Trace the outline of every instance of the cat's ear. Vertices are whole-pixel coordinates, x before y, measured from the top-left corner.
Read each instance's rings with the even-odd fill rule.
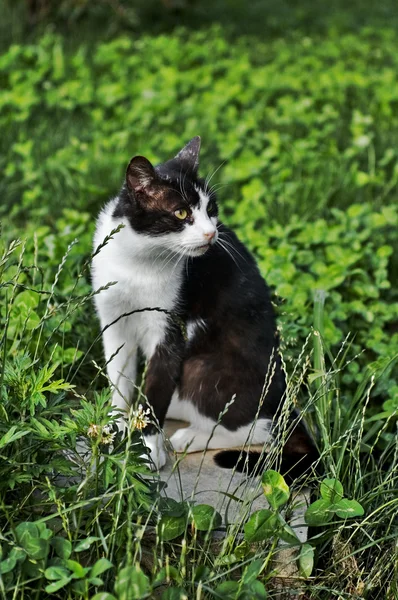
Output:
[[[126,171],[126,182],[128,189],[136,193],[145,193],[150,187],[158,182],[158,177],[153,166],[148,159],[142,156],[136,156],[131,159]]]
[[[201,140],[200,136],[196,136],[189,141],[179,152],[172,160],[173,162],[177,161],[181,166],[183,171],[187,171],[196,174],[199,164],[199,154],[200,150]]]

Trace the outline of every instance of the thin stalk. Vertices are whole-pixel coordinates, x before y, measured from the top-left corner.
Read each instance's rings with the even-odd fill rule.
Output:
[[[315,290],[314,297],[314,321],[313,340],[314,350],[313,355],[315,376],[314,381],[314,385],[316,390],[314,406],[318,417],[318,424],[322,434],[322,438],[326,450],[330,449],[330,416],[328,408],[328,390],[323,343],[324,323],[324,306],[326,295],[324,290]]]

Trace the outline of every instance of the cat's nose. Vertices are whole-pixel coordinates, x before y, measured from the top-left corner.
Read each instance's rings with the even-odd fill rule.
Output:
[[[205,236],[206,241],[210,242],[209,243],[214,239],[216,231],[215,233],[215,231],[211,231],[213,232],[204,233],[204,238]]]

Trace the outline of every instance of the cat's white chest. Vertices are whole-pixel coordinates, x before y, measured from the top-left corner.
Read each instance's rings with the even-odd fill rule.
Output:
[[[152,355],[157,345],[165,339],[168,320],[168,312],[172,313],[177,308],[182,279],[182,265],[178,265],[172,259],[168,264],[155,254],[145,257],[136,239],[132,239],[131,232],[122,230],[105,246],[93,260],[93,285],[97,288],[113,283],[109,288],[102,291],[95,297],[97,309],[103,327],[119,318],[123,325],[123,329],[148,358]],[[101,244],[101,236],[105,237],[111,228],[106,222],[98,227],[95,242]]]
[[[178,301],[179,281],[170,281],[166,278],[152,273],[143,273],[139,266],[131,264],[132,268],[126,278],[120,278],[115,287],[115,292],[120,294],[123,299],[121,304],[129,309],[124,312],[140,311],[128,317],[128,326],[138,345],[148,357],[152,355],[157,345],[164,341],[168,319],[167,310],[171,313],[175,310]]]

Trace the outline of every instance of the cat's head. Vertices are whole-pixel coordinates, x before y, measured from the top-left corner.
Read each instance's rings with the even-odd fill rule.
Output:
[[[177,253],[192,257],[204,254],[216,241],[218,236],[217,225],[218,210],[214,194],[208,191],[204,182],[198,178],[197,172],[199,161],[200,137],[195,137],[172,159],[155,167],[144,156],[134,156],[127,167],[124,191],[124,211],[134,231],[152,239],[153,246],[166,248]]]

